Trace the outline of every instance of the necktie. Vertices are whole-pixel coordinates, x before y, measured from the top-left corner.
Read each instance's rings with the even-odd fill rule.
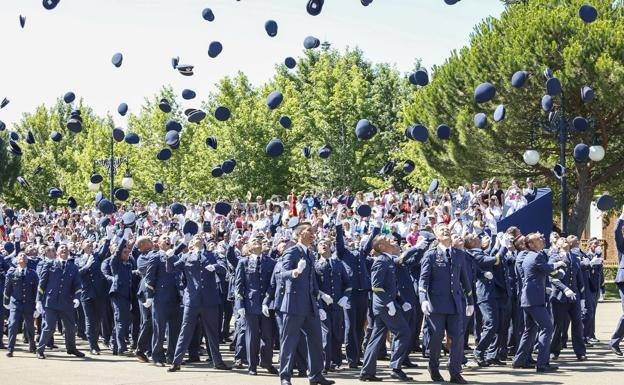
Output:
[[[66,261],[63,261],[62,264],[62,269],[64,272],[66,265]]]

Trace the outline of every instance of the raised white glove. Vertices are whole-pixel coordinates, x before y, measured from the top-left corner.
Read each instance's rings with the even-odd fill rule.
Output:
[[[215,271],[215,267],[214,264],[210,264],[206,266],[206,270],[210,272],[214,272]]]
[[[561,269],[557,270],[559,274],[562,274],[560,275],[565,276],[566,272],[565,274],[565,270]]]
[[[402,305],[403,312],[407,312],[412,309],[412,307],[410,303],[406,302]]]
[[[128,241],[132,232],[133,231],[129,228],[125,228],[123,234],[123,239],[127,241]]]
[[[245,310],[245,308],[241,308],[237,310],[237,312],[239,315],[239,316],[244,318],[246,313]]]
[[[184,233],[184,243],[188,245],[188,244],[192,238],[192,235],[190,233],[186,233],[185,235]]]
[[[546,287],[546,294],[548,295],[552,294],[552,288],[550,287]]]
[[[585,309],[585,303],[586,303],[584,299],[582,299],[580,300],[581,308],[584,309]]]
[[[147,298],[143,304],[144,307],[146,308],[150,308],[152,306],[154,299],[152,298]]]
[[[331,296],[325,293],[321,292],[321,298],[327,305],[331,305],[333,302],[333,300]]]
[[[327,319],[327,315],[325,311],[323,309],[319,309],[319,316],[321,321],[325,321]]]
[[[432,309],[431,305],[429,301],[423,301],[421,304],[421,309],[423,313],[424,314],[428,316],[431,314],[432,310]]]
[[[558,261],[554,263],[553,266],[556,269],[558,269],[562,267],[566,267],[566,265],[564,261]]]
[[[107,226],[106,229],[106,238],[107,240],[111,240],[113,238],[114,232],[114,227],[112,226]]]
[[[87,260],[85,265],[87,268],[91,267],[94,262],[94,258],[93,255],[89,255],[89,256]]]
[[[488,271],[484,273],[484,277],[489,280],[492,280],[493,278],[493,273],[489,271]]]
[[[603,264],[603,258],[595,258],[591,260],[590,263],[591,266],[598,266]]]
[[[263,304],[262,307],[262,312],[265,317],[270,317],[269,309],[268,305]]]
[[[73,307],[76,308],[80,305],[80,301],[78,299],[74,299],[73,302]]]
[[[350,305],[348,299],[348,297],[344,296],[340,298],[337,304],[344,309],[350,309],[351,306]]]
[[[473,315],[474,311],[474,306],[472,305],[467,305],[465,311],[466,316],[469,317]]]
[[[564,291],[565,296],[570,299],[572,300],[576,300],[576,294],[571,289],[567,288]]]
[[[40,314],[44,314],[44,309],[41,301],[37,301],[36,304],[36,312],[37,310]]]
[[[301,274],[304,270],[305,269],[307,264],[305,259],[300,259],[297,265],[297,269],[296,269],[299,274]]]
[[[392,317],[393,316],[396,314],[396,309],[393,302],[389,302],[386,306],[388,309],[388,315]]]
[[[10,310],[10,308],[9,304],[3,304],[3,305],[6,310]]]

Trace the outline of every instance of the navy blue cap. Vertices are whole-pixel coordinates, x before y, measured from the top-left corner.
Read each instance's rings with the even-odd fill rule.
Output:
[[[614,198],[607,194],[605,194],[600,196],[597,200],[596,205],[598,209],[602,211],[606,211],[611,209],[614,208],[616,203]]]
[[[283,95],[278,91],[273,91],[268,95],[266,100],[266,104],[269,109],[274,109],[278,107],[281,103],[283,100]]]
[[[505,106],[501,104],[502,105],[498,105],[494,112],[493,117],[495,122],[499,122],[503,120],[504,120],[506,114],[506,110]]]
[[[214,41],[209,44],[208,54],[210,58],[215,58],[222,52],[223,48],[222,44],[218,41]]]
[[[73,92],[69,91],[70,92],[65,93],[64,97],[63,95],[64,102],[68,104],[73,102],[75,99],[75,95]]]
[[[402,168],[402,169],[405,174],[409,174],[414,171],[415,167],[415,163],[411,160],[406,160],[403,165]]]
[[[171,210],[174,215],[185,214],[186,210],[186,207],[182,204],[178,202],[173,202],[169,207],[170,211]]]
[[[487,117],[485,113],[476,113],[474,117],[474,123],[477,128],[485,128],[487,125]]]
[[[185,116],[189,116],[193,113],[199,110],[195,109],[196,108],[186,108],[184,112]]]
[[[172,154],[171,150],[168,148],[163,148],[157,155],[157,159],[163,161],[165,161],[171,158]]]
[[[99,201],[98,205],[98,209],[104,214],[111,214],[115,212],[116,210],[115,205],[109,200],[105,198],[103,198]]]
[[[557,111],[550,111],[548,115],[548,120],[550,124],[554,124],[559,115]]]
[[[553,71],[548,67],[546,67],[543,72],[544,80],[546,81],[552,78],[554,75]]]
[[[178,131],[172,130],[167,132],[165,136],[165,140],[166,144],[170,146],[174,146],[179,143],[180,139],[180,137]]]
[[[565,168],[560,164],[555,164],[552,169],[552,170],[554,174],[557,179],[561,179],[561,178],[565,172]]]
[[[592,88],[587,85],[586,85],[581,88],[581,98],[584,103],[590,103],[594,98],[595,94]]]
[[[196,110],[188,116],[188,121],[190,122],[199,124],[206,116],[206,113],[200,110]]]
[[[324,0],[308,0],[307,7],[306,5],[306,10],[310,15],[315,16],[319,15],[321,13],[324,2]]]
[[[182,125],[178,122],[174,120],[168,120],[165,125],[166,131],[176,131],[180,132],[182,129]]]
[[[516,88],[520,88],[524,86],[528,77],[529,73],[526,71],[523,70],[515,72],[512,76],[511,81],[512,86]]]
[[[586,131],[589,127],[589,123],[588,122],[584,117],[578,116],[572,120],[572,128],[578,131],[582,132]]]
[[[115,190],[114,194],[115,198],[121,201],[124,201],[128,199],[129,197],[129,191],[123,188],[119,188]]]
[[[552,110],[554,103],[552,96],[548,95],[544,95],[542,98],[541,103],[542,107],[545,112],[549,112]]]
[[[185,76],[191,76],[195,73],[193,71],[194,67],[193,65],[189,65],[183,64],[185,65],[177,65],[176,69],[180,72],[179,73]]]
[[[585,4],[580,7],[578,12],[579,16],[583,21],[587,23],[591,23],[597,19],[598,13],[596,9],[592,6],[588,4]]]
[[[428,188],[428,193],[430,193],[434,192],[438,189],[439,183],[438,179],[433,179]]]
[[[187,220],[184,224],[182,231],[183,234],[187,234],[194,235],[198,233],[199,229],[199,227],[197,223],[191,220]]]
[[[164,192],[164,186],[163,182],[159,181],[157,181],[154,186],[155,190],[156,193],[161,194]]]
[[[223,175],[223,171],[221,167],[220,166],[216,166],[218,167],[213,168],[211,172],[211,175],[216,178],[220,177]]]
[[[292,69],[296,67],[296,63],[297,64],[295,59],[291,57],[286,57],[284,61],[285,66],[290,69]]]
[[[177,57],[172,57],[171,62],[171,66],[172,64],[173,69],[177,69],[179,62],[179,56]]]
[[[493,99],[496,95],[496,89],[494,85],[490,83],[486,82],[476,87],[474,94],[474,99],[476,103],[484,103],[489,101]]]
[[[192,90],[188,89],[184,89],[182,92],[182,97],[186,100],[190,100],[196,97],[196,93]]]
[[[20,24],[22,28],[24,28],[26,21],[26,17],[21,15],[19,17]]]
[[[119,127],[115,127],[117,128],[114,128],[112,134],[115,141],[119,142],[123,141],[125,137],[125,133],[123,129]]]
[[[265,30],[267,34],[271,37],[275,37],[277,35],[278,31],[278,23],[273,20],[269,20],[265,22]]]
[[[409,80],[411,84],[421,86],[425,86],[429,84],[429,76],[427,71],[425,68],[421,68],[409,75]]]
[[[7,150],[13,154],[13,155],[20,156],[22,155],[22,151],[19,145],[13,140],[9,140],[9,145],[7,148]]]
[[[125,103],[120,103],[117,110],[118,112],[121,116],[125,116],[128,110],[128,105]]]
[[[428,130],[424,125],[420,124],[416,124],[414,125],[413,125],[410,132],[413,139],[422,142],[426,142],[428,138],[429,134]]]
[[[374,137],[377,131],[376,127],[366,119],[362,119],[358,121],[355,130],[356,136],[360,139],[364,140],[368,140]]]
[[[287,129],[291,127],[292,126],[292,122],[290,118],[287,116],[284,115],[280,117],[279,122],[281,126]]]
[[[218,145],[218,144],[217,140],[215,136],[210,136],[212,137],[208,137],[205,142],[206,146],[216,150]]]
[[[0,131],[4,131],[6,128],[6,124],[0,120]]]
[[[103,216],[99,221],[99,226],[103,228],[107,227],[111,222],[111,221],[110,217],[106,216]]]
[[[161,111],[165,113],[167,113],[171,112],[172,109],[170,104],[169,103],[166,99],[161,99],[158,106]]]
[[[361,4],[364,6],[366,6],[370,5],[373,1],[374,0],[361,0]],[[458,0],[452,0],[455,1],[460,1]]]
[[[122,215],[122,223],[127,226],[130,226],[136,222],[137,217],[135,213],[131,211],[128,211]]]
[[[55,8],[58,4],[61,1],[59,0],[43,0],[42,3],[43,7],[47,10],[51,10]]]
[[[48,190],[48,196],[51,198],[55,199],[60,198],[63,194],[62,190],[58,189],[60,188],[53,187]]]
[[[35,139],[33,134],[31,130],[30,129],[27,133],[27,135],[26,140],[25,140],[27,144],[35,144]]]
[[[266,154],[271,157],[277,157],[281,155],[284,151],[284,147],[280,139],[276,138],[274,138],[267,144],[266,149]]]
[[[236,164],[236,162],[232,159],[227,159],[229,160],[225,160],[221,166],[222,171],[227,174],[229,174],[233,171]]]
[[[304,157],[309,158],[311,158],[311,147],[309,146],[305,146],[303,149],[303,153]]]
[[[319,47],[320,45],[320,40],[317,38],[313,36],[308,36],[304,39],[304,43],[303,44],[305,49],[314,49]]]
[[[325,145],[318,150],[319,157],[323,159],[327,159],[331,154],[332,151],[332,147],[329,145]]]
[[[60,142],[62,140],[62,136],[59,132],[55,131],[53,131],[50,133],[50,137],[53,141],[58,142]]]
[[[5,97],[0,103],[0,109],[3,108],[11,102]]]
[[[361,217],[368,217],[370,216],[372,211],[371,207],[367,204],[362,204],[357,207],[357,214]]]
[[[453,5],[460,1],[461,0],[444,0],[444,2],[448,5]]]
[[[232,208],[230,204],[226,202],[217,202],[214,207],[215,213],[216,213],[223,216],[227,216],[231,210],[231,208]]]
[[[98,173],[93,173],[90,177],[90,182],[94,184],[98,184],[102,182],[103,180],[103,176]]]
[[[118,53],[114,54],[111,60],[112,64],[116,67],[119,68],[122,64],[123,60],[123,56],[121,53]]]
[[[386,162],[382,168],[379,172],[381,175],[385,176],[389,176],[394,170],[396,163],[395,159],[390,161]]]
[[[450,138],[451,130],[451,129],[448,125],[444,124],[440,124],[437,128],[437,135],[439,139],[446,140]]]
[[[18,176],[16,179],[19,184],[23,187],[27,189],[30,187],[28,181],[22,176]]]
[[[226,121],[230,118],[231,114],[230,110],[226,107],[222,106],[218,106],[220,107],[217,107],[214,113],[215,118],[220,121]]]
[[[133,144],[131,145],[137,144],[140,142],[140,138],[137,133],[133,132],[130,132],[126,134],[125,138],[125,142],[128,144]]]
[[[19,134],[15,131],[11,131],[9,134],[9,138],[14,141],[19,141],[20,139],[20,138]]]
[[[573,156],[576,162],[583,162],[588,161],[590,149],[589,151],[589,146],[583,143],[581,143],[576,145],[573,152]]]
[[[67,204],[71,209],[75,209],[78,205],[76,200],[71,195],[67,200]]]
[[[14,249],[15,251],[15,247],[13,243],[14,242],[7,242],[4,244],[4,248],[5,250],[8,254],[13,253]]]
[[[202,15],[203,19],[210,22],[214,21],[215,17],[213,11],[209,8],[205,8],[204,10],[203,8]]]
[[[71,132],[75,133],[79,133],[81,132],[83,127],[82,126],[81,119],[74,118],[70,118],[72,119],[69,119],[66,125],[66,126]]]
[[[557,96],[561,94],[562,90],[561,83],[558,78],[554,77],[553,77],[549,79],[548,79],[546,83],[547,94],[553,96]]]

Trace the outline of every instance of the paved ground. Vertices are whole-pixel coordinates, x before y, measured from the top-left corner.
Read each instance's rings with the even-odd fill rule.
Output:
[[[107,353],[100,356],[81,359],[67,356],[64,351],[54,351],[47,353],[47,360],[37,360],[34,355],[19,350],[15,352],[15,357],[10,359],[4,356],[4,350],[0,356],[0,384],[54,385],[59,384],[104,384],[108,385],[135,384],[172,384],[181,385],[206,383],[216,385],[248,384],[252,385],[279,384],[277,377],[261,373],[256,377],[247,376],[245,371],[219,372],[208,368],[206,364],[187,366],[181,372],[167,373],[165,369],[141,363],[129,358],[120,358]],[[465,378],[472,384],[520,384],[613,385],[621,384],[624,377],[624,360],[611,353],[606,344],[622,311],[619,302],[599,304],[597,321],[598,337],[602,342],[588,351],[588,361],[580,363],[569,350],[562,354],[556,364],[561,366],[560,372],[550,375],[537,375],[533,371],[521,370],[513,370],[509,367],[497,368],[477,368],[464,372]],[[413,361],[418,363],[421,368],[406,370],[419,383],[432,383],[426,370],[426,362],[419,356],[413,355]],[[333,373],[328,376],[339,384],[358,384],[357,373],[353,371],[345,371],[340,373]],[[395,382],[388,379],[387,362],[379,362],[380,375],[387,378],[384,382]],[[293,378],[293,385],[303,385],[308,383],[307,379]],[[232,363],[230,352],[224,353],[226,362]],[[86,351],[83,341],[79,347]],[[443,375],[448,379],[448,373],[442,370]]]

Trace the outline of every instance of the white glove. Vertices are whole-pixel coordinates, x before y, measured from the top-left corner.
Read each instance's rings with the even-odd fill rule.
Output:
[[[572,300],[576,300],[576,294],[571,289],[567,288],[564,291],[565,296],[570,299]]]
[[[192,237],[193,236],[189,233],[185,233],[187,234],[184,234],[184,243],[188,245],[188,244],[190,241]]]
[[[585,309],[585,300],[583,299],[580,300],[581,308],[584,309]]]
[[[91,267],[94,262],[94,258],[92,254],[90,254],[86,262],[85,267],[89,268],[90,267]]]
[[[351,307],[348,300],[348,297],[344,296],[343,297],[342,296],[338,302],[338,305],[344,309],[350,309]]]
[[[36,312],[37,310],[40,314],[44,314],[44,309],[41,301],[37,301],[36,304]]]
[[[304,259],[300,259],[297,265],[297,269],[296,269],[299,274],[301,274],[304,270],[306,267],[306,260]]]
[[[466,316],[469,317],[473,315],[474,311],[474,306],[472,305],[467,305],[465,311]]]
[[[565,276],[566,273],[565,272],[563,269],[560,269],[556,271],[558,272],[558,273],[562,275],[562,277]]]
[[[552,288],[550,287],[546,287],[546,294],[548,295],[552,294]]]
[[[210,264],[206,266],[206,270],[210,272],[214,272],[215,271],[215,267],[214,264]]]
[[[429,301],[423,301],[421,304],[421,309],[423,313],[424,314],[428,316],[431,314],[432,310],[432,309],[431,305]]]
[[[325,293],[321,292],[321,298],[327,305],[331,305],[333,302],[333,300],[331,296]]]
[[[123,239],[127,241],[128,241],[129,238],[132,232],[133,231],[129,228],[125,228],[123,234]]]
[[[493,273],[489,271],[488,271],[484,273],[484,277],[489,280],[492,280],[493,278]]]
[[[106,229],[106,238],[107,240],[111,240],[113,238],[114,232],[114,227],[112,226],[107,226]]]
[[[410,303],[406,302],[402,305],[403,312],[407,312],[412,309],[412,307]]]
[[[76,308],[80,305],[80,301],[78,299],[74,299],[73,302],[73,307]]]
[[[396,309],[393,302],[390,302],[386,305],[388,309],[388,315],[392,317],[393,316],[396,314]]]
[[[262,307],[262,312],[265,317],[270,317],[269,308],[267,305],[263,304]]]
[[[321,321],[325,321],[327,319],[327,315],[325,311],[323,309],[319,309],[319,316]]]
[[[3,305],[6,310],[10,310],[10,308],[9,304],[3,304]]]
[[[241,308],[237,310],[237,312],[239,315],[239,316],[244,318],[246,313],[245,308]]]
[[[566,267],[566,265],[564,261],[558,261],[554,263],[553,266],[556,269],[558,269],[562,267]]]
[[[147,298],[143,304],[144,307],[146,308],[150,308],[152,306],[154,299],[152,298]]]
[[[39,311],[35,310],[33,314],[33,318],[35,318],[35,319],[39,317],[42,314]]]
[[[344,210],[344,206],[340,205],[340,206],[337,211],[336,217],[336,221],[337,223],[341,221],[343,217]]]
[[[598,266],[603,264],[603,258],[595,258],[591,260],[590,263],[591,266]]]

